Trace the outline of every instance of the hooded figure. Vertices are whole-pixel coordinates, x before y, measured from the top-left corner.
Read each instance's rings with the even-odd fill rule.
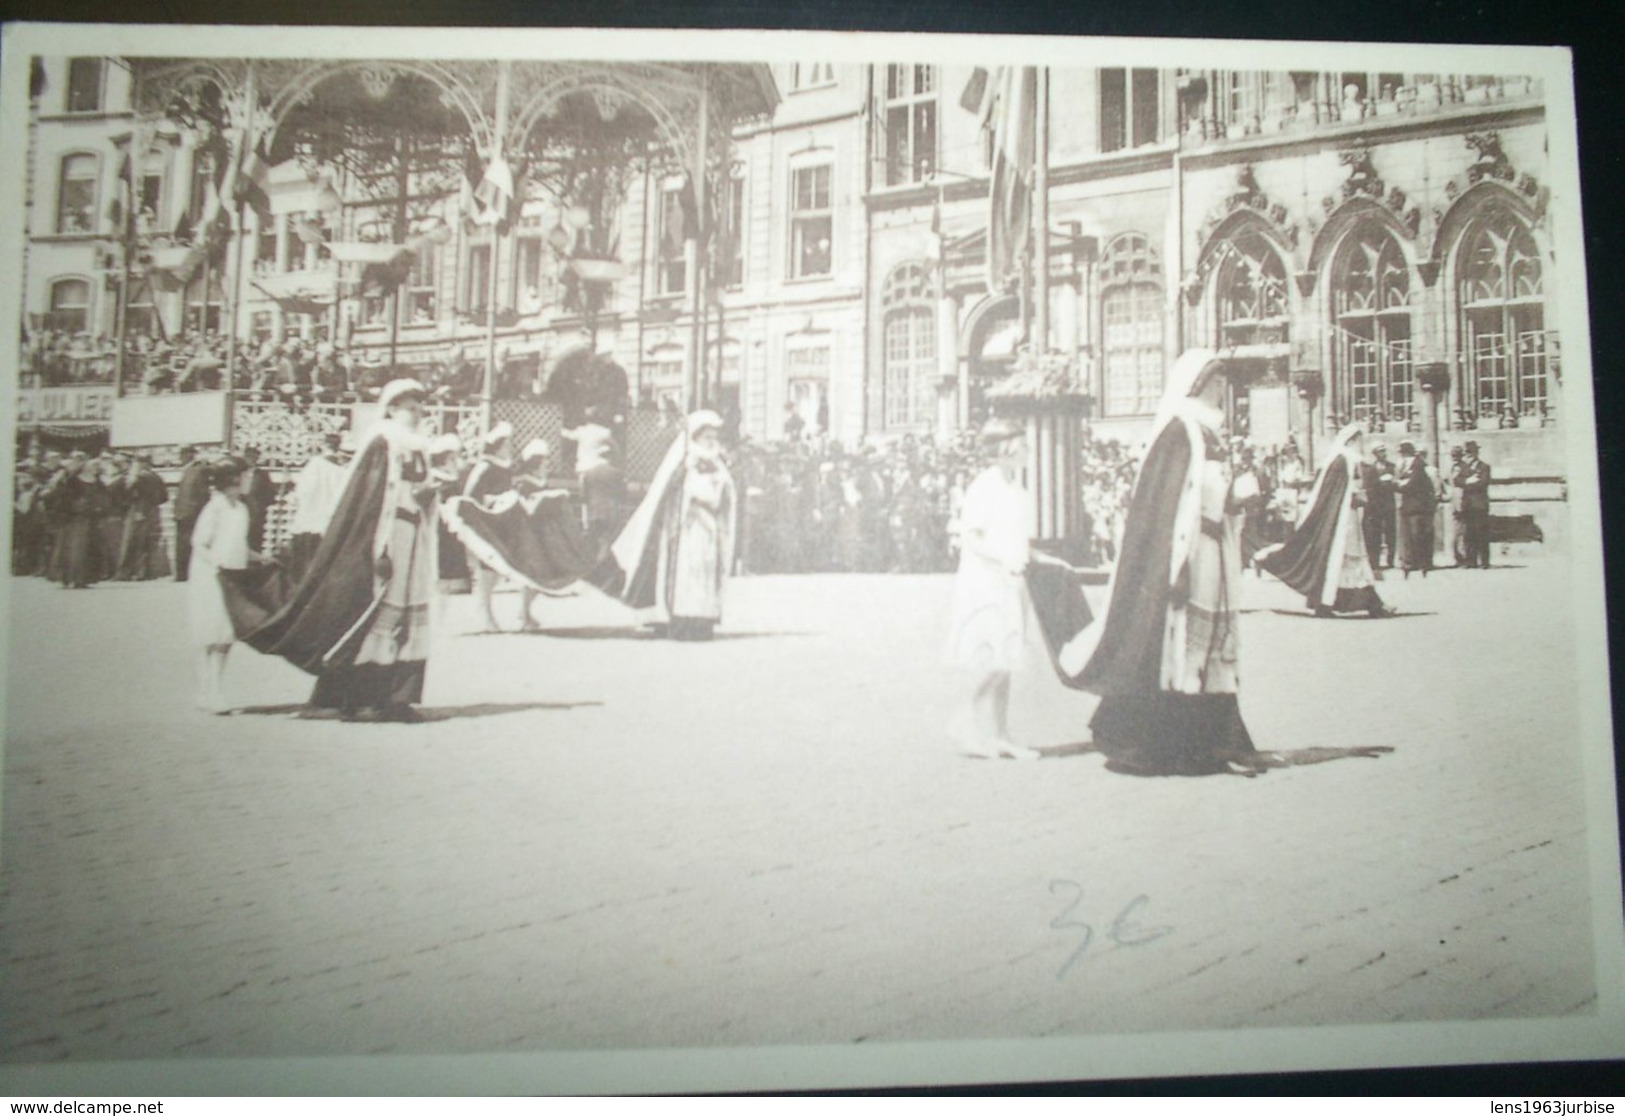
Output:
[[[1360,472],[1363,430],[1359,424],[1349,424],[1337,435],[1313,488],[1297,530],[1287,541],[1259,552],[1257,565],[1305,595],[1307,605],[1318,617],[1340,613],[1368,612],[1374,617],[1390,615],[1374,588],[1374,576],[1362,529]]]
[[[328,526],[305,567],[278,578],[254,578],[254,571],[222,571],[221,580],[238,637],[263,653],[278,655],[318,678],[309,704],[311,715],[339,715],[356,720],[414,721],[420,719],[412,707],[421,701],[430,644],[430,614],[437,573],[436,491],[428,464],[428,444],[417,431],[425,389],[414,380],[396,380],[384,387],[379,400],[384,417],[363,441]]]
[[[1062,678],[1067,685],[1102,695],[1091,725],[1095,746],[1106,755],[1110,770],[1141,775],[1196,775],[1228,772],[1233,761],[1247,766],[1255,750],[1239,710],[1239,651],[1237,616],[1241,589],[1239,505],[1216,406],[1221,382],[1212,352],[1193,350],[1176,362],[1133,490],[1099,644],[1080,673]]]
[[[623,576],[619,596],[630,606],[650,613],[653,624],[666,624],[670,638],[681,640],[709,640],[720,617],[723,585],[733,565],[738,506],[735,484],[723,458],[720,442],[722,418],[714,412],[703,410],[689,416],[685,437],[675,441],[652,481],[648,493],[610,548],[610,558]]]

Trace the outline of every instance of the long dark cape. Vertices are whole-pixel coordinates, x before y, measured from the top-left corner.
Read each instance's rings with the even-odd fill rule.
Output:
[[[1174,524],[1191,463],[1191,442],[1183,419],[1167,423],[1149,450],[1138,476],[1127,514],[1104,630],[1092,658],[1076,676],[1061,676],[1067,686],[1100,694],[1154,691],[1160,689],[1163,647],[1170,593],[1169,574],[1172,562]]]
[[[1259,566],[1316,603],[1322,599],[1332,548],[1335,542],[1338,518],[1342,511],[1350,480],[1347,458],[1339,454],[1326,464],[1315,501],[1293,535],[1281,546],[1260,559]]]
[[[375,576],[373,548],[388,483],[388,441],[375,436],[357,460],[327,530],[313,553],[306,555],[300,547],[285,548],[270,565],[220,573],[228,611],[239,639],[263,653],[277,655],[310,674],[320,674],[327,661],[343,661],[353,648],[340,646],[376,607],[380,592]]]
[[[475,556],[504,575],[544,592],[560,589],[589,575],[598,557],[582,529],[576,508],[565,491],[551,490],[524,496],[516,493],[500,498],[489,508],[477,499],[458,497],[447,502],[442,509],[443,521],[455,537]]]
[[[1060,661],[1064,648],[1093,622],[1094,616],[1084,594],[1084,573],[1069,566],[1048,562],[1032,562],[1027,568],[1025,578],[1043,639],[1052,664],[1063,683],[1069,683],[1070,679]]]

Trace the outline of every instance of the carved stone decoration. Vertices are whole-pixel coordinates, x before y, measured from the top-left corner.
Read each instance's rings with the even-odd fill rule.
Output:
[[[1515,173],[1508,158],[1503,150],[1499,133],[1491,131],[1482,133],[1470,133],[1464,137],[1466,145],[1477,153],[1475,159],[1466,172],[1470,183],[1475,184],[1487,178],[1504,182],[1514,181]]]
[[[1380,201],[1384,195],[1384,183],[1376,171],[1370,150],[1363,144],[1357,144],[1339,153],[1339,161],[1350,169],[1348,176],[1341,188],[1342,197],[1345,201],[1360,196],[1369,197]]]
[[[1312,294],[1316,280],[1316,273],[1312,270],[1296,271],[1294,278],[1301,296],[1307,298]]]
[[[1274,202],[1260,189],[1252,164],[1244,164],[1237,169],[1235,189],[1221,200],[1210,212],[1201,229],[1200,242],[1206,244],[1211,242],[1214,234],[1223,222],[1238,212],[1249,212],[1256,215],[1273,229],[1285,243],[1294,248],[1299,244],[1300,230],[1297,224],[1290,221],[1290,212],[1284,204]],[[1212,264],[1210,259],[1198,267],[1195,280],[1199,284],[1204,280]]]

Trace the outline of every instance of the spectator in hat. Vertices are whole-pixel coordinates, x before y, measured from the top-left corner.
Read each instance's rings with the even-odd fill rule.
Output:
[[[257,551],[265,549],[267,523],[270,509],[277,499],[277,486],[267,471],[260,467],[260,450],[256,447],[248,447],[241,453],[245,468],[243,479],[243,497],[250,513],[250,546]]]
[[[168,490],[162,480],[151,468],[150,459],[139,455],[132,460],[122,484],[127,494],[128,506],[120,550],[119,573],[120,580],[149,580],[167,576],[169,563],[163,546],[159,508],[168,501]]]
[[[1399,459],[1393,482],[1399,501],[1398,540],[1399,564],[1407,579],[1412,571],[1420,571],[1425,577],[1433,564],[1434,542],[1434,520],[1438,505],[1438,484],[1422,452],[1409,440],[1399,444]]]
[[[1449,512],[1445,519],[1447,547],[1453,564],[1458,567],[1465,567],[1465,540],[1462,525],[1462,490],[1455,482],[1464,467],[1464,451],[1462,445],[1454,445],[1449,448],[1449,459],[1443,469],[1443,475],[1440,481],[1443,498],[1448,504]]]
[[[1462,461],[1451,482],[1461,492],[1461,521],[1463,541],[1464,565],[1468,568],[1490,568],[1489,522],[1490,518],[1489,485],[1491,481],[1491,467],[1480,459],[1478,442],[1469,440],[1465,443]]]
[[[1360,480],[1364,507],[1362,524],[1363,538],[1371,568],[1379,579],[1381,569],[1393,567],[1395,559],[1396,517],[1394,480],[1395,466],[1388,456],[1385,444],[1378,440],[1370,448],[1371,460],[1360,465]]]
[[[190,563],[191,539],[197,520],[209,498],[210,491],[207,467],[199,457],[196,447],[188,445],[180,449],[182,468],[173,506],[176,546],[175,577],[177,581],[188,581]]]

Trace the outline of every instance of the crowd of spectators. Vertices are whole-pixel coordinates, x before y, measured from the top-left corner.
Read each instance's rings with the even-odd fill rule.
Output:
[[[373,349],[365,358],[336,343],[298,339],[248,341],[239,348],[233,369],[227,336],[219,331],[193,331],[172,338],[136,332],[125,340],[121,390],[127,395],[152,395],[223,390],[231,368],[231,387],[241,395],[283,399],[291,403],[365,401],[396,375],[408,374],[424,383],[434,395],[448,402],[472,402],[480,396],[484,365],[462,352],[403,368],[386,364]],[[103,335],[52,330],[25,330],[22,355],[23,387],[58,387],[115,383],[116,340]]]
[[[744,497],[741,563],[745,573],[868,572],[944,573],[957,563],[957,517],[966,487],[988,461],[971,433],[941,442],[908,434],[884,447],[873,445],[850,451],[830,438],[804,438],[764,444],[744,439],[732,453],[732,466]],[[1106,560],[1114,552],[1136,465],[1123,446],[1115,441],[1091,440],[1085,443],[1080,470],[1084,504],[1095,560]]]

